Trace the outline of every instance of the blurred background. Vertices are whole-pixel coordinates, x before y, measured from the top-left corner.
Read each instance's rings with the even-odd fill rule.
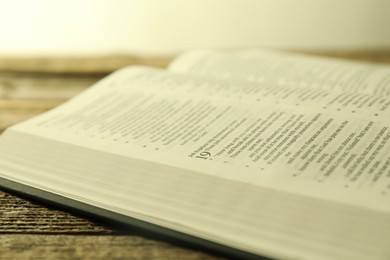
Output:
[[[287,49],[317,51],[350,50],[373,50],[390,49],[390,0],[184,0],[11,0],[0,0],[0,54],[20,55],[31,54],[60,54],[85,55],[110,54],[171,55],[188,49],[210,47],[219,48],[271,47]]]

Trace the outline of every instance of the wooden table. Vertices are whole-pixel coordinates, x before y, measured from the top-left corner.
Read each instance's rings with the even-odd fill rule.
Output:
[[[87,217],[78,215],[34,201],[28,198],[22,198],[0,190],[0,259],[11,259],[122,259],[219,259],[225,257],[169,243],[165,241],[151,238],[148,234],[133,229],[114,226],[112,223],[102,223]],[[111,57],[79,58],[65,57],[52,58],[26,58],[6,57],[0,58],[0,134],[7,127],[54,107],[82,91],[95,82],[112,71],[123,66],[133,64],[139,64],[163,67],[167,65],[170,58],[144,58],[124,56]],[[378,52],[332,53],[333,56],[367,60],[390,63],[390,51],[376,51]]]

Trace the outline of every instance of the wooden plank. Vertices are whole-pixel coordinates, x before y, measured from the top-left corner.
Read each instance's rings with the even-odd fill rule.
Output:
[[[121,230],[111,229],[67,212],[54,209],[34,201],[29,201],[0,191],[0,203],[1,207],[0,218],[0,259],[13,259],[18,258],[29,259],[55,259],[59,258],[66,259],[112,259],[116,258],[121,259],[129,258],[134,259],[220,259],[223,258],[196,250],[188,249],[175,245],[132,234],[131,230]]]
[[[61,74],[106,74],[125,66],[134,65],[139,65],[157,67],[166,67],[173,58],[163,56],[157,57],[129,55],[113,55],[96,57],[92,56],[79,57],[63,56],[52,56],[48,57],[36,56],[25,57],[9,56],[0,56],[0,71],[5,72],[26,72],[30,73]]]
[[[113,230],[107,228],[85,219],[79,217],[67,212],[57,210],[51,207],[45,206],[36,202],[32,202],[0,191],[0,203],[1,207],[0,216],[0,234],[29,233],[52,234],[65,233],[69,234],[73,233],[82,234],[92,234],[97,233],[102,234],[113,233]]]
[[[390,63],[390,49],[385,49],[381,50],[363,50],[345,51],[347,50],[339,51],[320,51],[304,52],[310,54],[324,56],[334,57],[344,59],[355,60],[367,62],[382,63]]]
[[[165,68],[172,60],[174,56],[159,56],[133,55],[126,54],[122,55],[109,55],[97,57],[93,56],[82,56],[78,57],[74,56],[6,56],[0,56],[0,72],[15,72],[53,74],[72,74],[76,75],[85,74],[107,74],[125,66],[136,65],[158,67]],[[294,51],[302,53],[310,53],[318,55],[330,56],[351,59],[378,62],[390,63],[390,49],[385,49],[381,50],[355,50],[349,51],[345,50],[341,51]]]
[[[4,259],[99,259],[180,259],[203,260],[222,259],[224,258],[184,248],[177,247],[170,244],[147,239],[141,237],[128,235],[126,236],[98,235],[83,236],[69,235],[30,235],[16,234],[14,235],[0,236],[0,257]]]
[[[87,88],[103,77],[104,76],[91,76],[85,75],[81,76],[69,75],[64,76],[58,75],[29,74],[23,73],[24,74],[17,73],[0,73],[0,99],[50,99],[69,98],[74,96]]]

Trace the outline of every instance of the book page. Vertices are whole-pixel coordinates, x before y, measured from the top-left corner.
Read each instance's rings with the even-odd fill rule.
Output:
[[[387,260],[390,254],[388,247],[390,230],[389,211],[389,169],[390,165],[389,100],[385,97],[345,92],[329,92],[319,89],[309,93],[278,87],[276,93],[266,85],[241,81],[226,81],[135,67],[120,70],[64,105],[7,130],[0,139],[0,178],[11,180],[111,211],[253,253],[279,259],[336,259],[343,260],[370,259]]]
[[[291,88],[311,87],[329,90],[338,90],[381,95],[390,95],[390,67],[387,65],[380,65],[376,64],[321,57],[268,50],[250,50],[246,51],[229,52],[195,51],[185,53],[173,61],[169,69],[177,72],[190,73],[221,78],[228,79],[238,79],[259,82],[276,86],[287,86]]]
[[[229,81],[190,76],[143,68],[132,68],[121,70],[61,107],[14,127],[9,130],[41,137],[142,160],[198,172],[218,177],[320,198],[334,200],[389,212],[390,172],[390,132],[388,119],[390,115],[390,99],[385,97],[347,92],[329,92],[320,89],[300,90],[239,81]]]

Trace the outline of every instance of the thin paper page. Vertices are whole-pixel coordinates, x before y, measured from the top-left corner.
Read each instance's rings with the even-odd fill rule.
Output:
[[[227,79],[237,79],[267,83],[279,86],[287,86],[292,88],[309,87],[331,90],[336,90],[349,91],[382,95],[390,95],[390,70],[389,66],[327,58],[323,58],[266,50],[254,50],[252,51],[230,52],[195,51],[186,53],[180,56],[171,64],[170,69],[172,71],[210,76]]]
[[[274,93],[265,85],[240,81],[230,82],[167,73],[162,71],[137,68],[120,71],[78,98],[60,108],[13,128],[14,130],[126,156],[192,170],[224,178],[330,199],[361,205],[362,199],[370,207],[388,211],[389,189],[390,180],[387,172],[389,168],[390,134],[387,120],[389,116],[388,99],[367,95],[349,97],[343,92],[329,93],[323,90],[312,93],[312,98],[307,98],[297,89],[293,91],[280,88]],[[244,92],[251,89],[255,92],[249,95]]]

